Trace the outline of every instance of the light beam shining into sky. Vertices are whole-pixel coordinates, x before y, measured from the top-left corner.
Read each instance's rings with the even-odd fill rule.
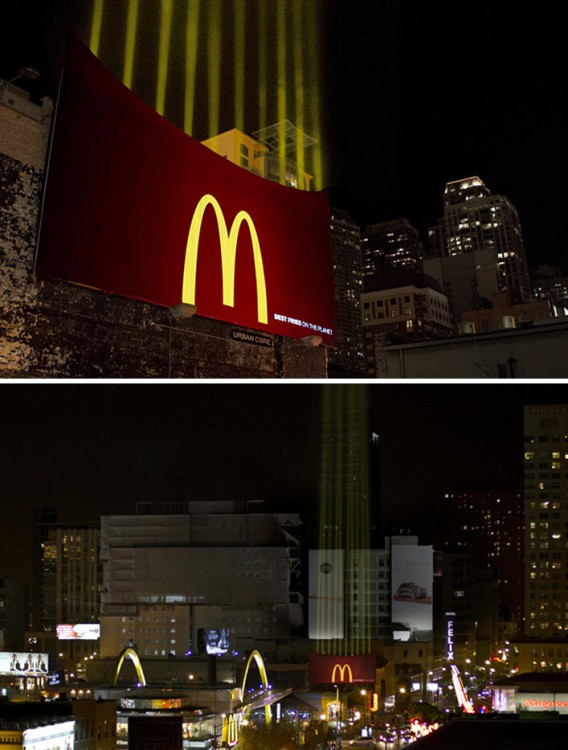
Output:
[[[370,539],[370,456],[371,436],[366,388],[349,385],[338,385],[322,388],[322,445],[320,469],[320,535],[319,546],[321,550],[332,550],[343,553],[344,567],[335,569],[334,574],[342,577],[334,585],[334,591],[343,592],[343,638],[318,642],[318,652],[336,655],[370,653],[369,555]],[[339,625],[330,629],[339,631]],[[340,611],[335,607],[335,617]]]
[[[221,69],[221,64],[223,56],[222,13],[222,8],[220,0],[209,0],[208,13],[207,52],[208,76],[208,121],[209,125],[208,138],[219,134],[220,122]]]
[[[113,4],[98,0],[84,0],[89,12],[90,28],[76,29],[103,63],[143,100],[187,133],[203,140],[235,127],[249,134],[275,123],[291,122],[297,127],[296,156],[299,186],[303,187],[302,173],[308,172],[314,176],[312,187],[319,189],[324,186],[322,145],[321,60],[326,24],[326,0],[134,0]],[[280,173],[285,176],[287,159],[292,158],[282,128],[278,154]],[[84,26],[85,16],[72,4],[71,17],[75,11],[77,26]],[[303,133],[316,139],[314,146],[309,137],[304,141]]]
[[[185,72],[184,118],[184,131],[191,135],[193,131],[193,123],[195,103],[196,78],[198,47],[198,38],[200,11],[200,2],[194,2],[189,5],[186,23]]]
[[[246,16],[246,0],[234,0],[234,107],[235,111],[234,124],[237,129],[244,131],[245,88],[245,38]]]
[[[168,69],[171,38],[173,6],[173,0],[161,0],[161,14],[160,25],[159,48],[158,70],[155,108],[158,113],[163,115],[165,111],[165,100],[168,77]]]
[[[125,50],[124,68],[122,81],[128,88],[132,88],[132,82],[136,39],[139,4],[139,0],[129,0],[127,22]]]

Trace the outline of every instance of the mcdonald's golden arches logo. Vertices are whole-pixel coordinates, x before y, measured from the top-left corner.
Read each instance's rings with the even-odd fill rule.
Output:
[[[216,216],[220,245],[222,273],[223,304],[234,308],[235,265],[238,241],[241,225],[247,223],[252,244],[257,295],[257,316],[260,323],[268,323],[267,298],[264,270],[260,243],[254,223],[249,213],[243,210],[236,215],[229,230],[220,203],[212,194],[205,194],[199,201],[193,214],[187,238],[182,289],[182,302],[195,306],[197,264],[199,241],[204,213],[208,206],[212,207]]]
[[[331,682],[346,683],[346,682],[353,683],[353,675],[351,667],[349,664],[345,664],[341,665],[336,663],[333,668],[331,675]],[[337,674],[339,674],[339,679],[337,679]],[[349,679],[345,679],[346,674]]]

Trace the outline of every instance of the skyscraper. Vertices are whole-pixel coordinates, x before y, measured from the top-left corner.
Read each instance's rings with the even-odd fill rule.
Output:
[[[364,271],[365,276],[371,276],[379,272],[384,273],[395,271],[421,271],[423,252],[417,229],[410,224],[407,219],[401,218],[368,226],[364,229],[362,242]]]
[[[469,552],[472,556],[472,562],[475,568],[491,568],[496,572],[499,588],[499,603],[501,607],[501,619],[510,621],[520,628],[522,615],[523,593],[519,582],[522,578],[523,540],[523,512],[521,491],[509,489],[502,490],[490,489],[461,489],[445,494],[445,529],[444,542],[446,550],[456,552]]]
[[[318,653],[331,655],[366,654],[370,652],[371,630],[371,615],[369,597],[371,586],[368,578],[370,567],[368,557],[371,544],[372,523],[370,502],[372,453],[374,437],[371,433],[366,388],[352,386],[325,387],[322,396],[322,451],[320,469],[319,549],[312,551],[310,562],[310,637],[315,640]]]
[[[424,265],[425,272],[436,277],[443,285],[454,307],[454,314],[470,308],[469,294],[465,303],[463,293],[452,293],[464,280],[465,274],[467,284],[477,296],[479,301],[498,291],[509,291],[513,302],[529,301],[531,295],[530,284],[519,216],[512,202],[505,196],[492,194],[480,177],[474,176],[447,183],[444,192],[444,216],[435,230],[430,230],[430,236],[436,239],[436,247],[443,246],[443,258],[428,258]],[[464,263],[464,257],[476,260],[472,263]]]
[[[568,521],[568,511],[566,501],[568,490],[568,405],[527,405],[524,410],[525,558],[525,635],[536,637],[565,636],[568,626],[568,550],[566,544],[566,528]]]
[[[348,212],[337,208],[331,208],[331,230],[336,308],[336,348],[329,351],[329,363],[330,375],[339,377],[362,376],[364,371],[364,364],[361,316],[361,295],[363,288],[363,277],[360,229]]]

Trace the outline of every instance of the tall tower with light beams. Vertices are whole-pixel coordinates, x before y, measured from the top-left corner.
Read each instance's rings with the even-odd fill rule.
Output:
[[[373,522],[371,511],[372,475],[372,460],[375,438],[371,431],[367,388],[360,385],[340,385],[324,387],[322,398],[322,418],[320,479],[319,548],[310,553],[310,636],[316,643],[317,653],[331,656],[362,655],[371,653],[372,619],[370,600],[370,553]]]

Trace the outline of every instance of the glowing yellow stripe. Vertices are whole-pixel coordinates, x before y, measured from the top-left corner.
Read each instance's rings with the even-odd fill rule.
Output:
[[[286,29],[286,6],[284,0],[278,0],[277,11],[277,29],[278,33],[277,52],[277,93],[278,121],[280,128],[278,144],[280,182],[285,185],[286,171],[286,144],[284,130],[287,109],[286,74],[286,50],[287,46]]]
[[[323,187],[323,168],[322,151],[323,147],[322,138],[320,93],[321,89],[320,68],[319,60],[321,52],[320,46],[322,42],[321,37],[321,29],[325,20],[318,16],[318,11],[314,4],[309,3],[305,8],[309,16],[307,23],[307,28],[311,29],[315,34],[319,34],[318,43],[313,43],[307,39],[307,48],[308,58],[306,69],[310,74],[309,95],[309,110],[311,117],[308,132],[318,141],[313,147],[313,159],[314,187],[317,191]]]
[[[237,129],[244,131],[245,72],[245,37],[246,15],[246,5],[244,0],[234,0],[234,14],[234,124]]]
[[[213,208],[216,216],[221,250],[222,274],[223,304],[234,308],[234,294],[236,251],[241,224],[245,222],[249,229],[252,244],[257,292],[257,313],[259,322],[264,323],[268,322],[266,285],[260,244],[253,220],[247,212],[241,211],[236,215],[229,231],[220,205],[216,198],[209,193],[201,198],[194,211],[187,240],[182,289],[182,302],[195,306],[198,246],[204,212],[209,205]]]
[[[259,77],[258,108],[259,126],[261,130],[267,126],[267,58],[268,38],[267,3],[261,0],[258,7],[258,65]]]
[[[171,36],[171,31],[173,8],[173,0],[161,0],[161,7],[158,72],[156,99],[156,104],[155,108],[158,113],[164,115],[169,55]]]
[[[137,23],[139,7],[139,0],[129,0],[127,22],[125,56],[123,75],[123,83],[130,89],[132,85],[133,67],[135,48]]]
[[[186,51],[185,74],[184,122],[184,128],[185,132],[191,135],[193,131],[193,120],[194,112],[197,60],[199,29],[200,5],[199,0],[194,0],[189,4],[186,26]]]
[[[208,11],[209,9],[207,44],[208,84],[209,112],[209,137],[218,135],[220,118],[221,61],[222,55],[222,6],[219,0],[208,0]]]
[[[90,48],[94,55],[98,56],[99,52],[104,6],[104,0],[95,0],[93,10],[93,14],[90,41]]]
[[[304,181],[305,164],[304,143],[305,122],[304,120],[305,108],[304,85],[304,76],[303,45],[305,37],[302,15],[303,4],[302,0],[295,0],[293,7],[293,13],[294,31],[293,35],[294,41],[294,71],[295,93],[295,124],[298,128],[297,141],[297,157],[296,162],[298,182],[298,186],[302,189],[306,187]]]

